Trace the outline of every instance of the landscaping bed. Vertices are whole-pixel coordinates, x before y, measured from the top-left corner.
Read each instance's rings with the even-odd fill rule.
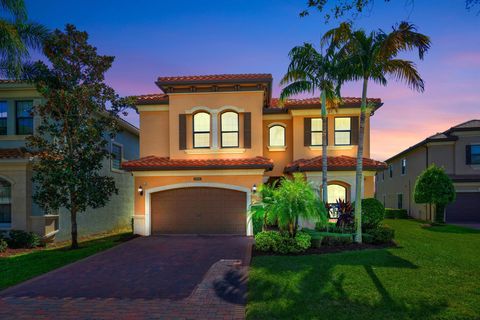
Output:
[[[356,251],[370,249],[381,249],[388,248],[397,246],[393,241],[389,243],[379,244],[373,244],[361,243],[363,244],[354,243],[332,246],[322,246],[317,248],[311,247],[307,249],[303,252],[297,253],[288,253],[284,254],[272,252],[271,251],[267,252],[258,250],[257,251],[254,245],[252,252],[252,257],[259,256],[272,256],[279,255],[290,256],[309,255],[326,254],[331,253],[335,253],[347,251]]]

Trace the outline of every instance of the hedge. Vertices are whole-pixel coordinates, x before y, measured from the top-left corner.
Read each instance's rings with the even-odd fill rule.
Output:
[[[402,209],[397,209],[389,208],[385,208],[385,218],[390,219],[405,219],[409,218],[407,211],[408,210]]]

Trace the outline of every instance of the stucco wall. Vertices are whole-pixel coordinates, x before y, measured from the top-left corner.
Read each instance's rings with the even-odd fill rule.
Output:
[[[263,126],[264,156],[274,161],[274,166],[273,170],[265,173],[265,175],[270,176],[282,176],[284,169],[289,163],[293,161],[293,123],[292,119],[271,119],[263,121]],[[275,150],[275,148],[269,149],[269,127],[274,124],[279,124],[285,127],[286,133],[286,146],[284,150],[280,149]]]

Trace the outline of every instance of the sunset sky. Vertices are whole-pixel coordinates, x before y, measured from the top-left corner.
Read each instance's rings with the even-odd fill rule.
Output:
[[[281,89],[278,83],[289,62],[287,54],[292,47],[307,42],[318,44],[320,36],[327,30],[338,25],[334,20],[325,25],[322,14],[316,13],[300,19],[298,13],[305,8],[306,0],[208,1],[78,1],[28,0],[27,5],[31,19],[53,28],[63,28],[66,23],[71,23],[90,34],[90,42],[98,48],[100,53],[116,56],[115,62],[107,77],[108,83],[122,95],[132,95],[160,92],[153,82],[158,76],[230,73],[272,73],[274,78],[273,96],[278,96]],[[422,94],[411,91],[401,83],[390,82],[387,87],[370,86],[369,97],[380,97],[385,105],[372,117],[372,158],[383,160],[436,132],[443,131],[456,124],[480,117],[480,14],[465,10],[465,0],[448,0],[440,1],[414,0],[414,6],[408,5],[409,1],[393,0],[389,3],[377,0],[374,7],[355,21],[356,26],[369,30],[380,28],[387,30],[395,23],[406,20],[417,25],[420,31],[432,37],[432,47],[424,61],[417,61],[412,54],[401,57],[415,59],[426,84],[426,91]],[[348,84],[342,91],[342,96],[361,96],[359,84]],[[132,113],[127,119],[138,126],[138,117]]]

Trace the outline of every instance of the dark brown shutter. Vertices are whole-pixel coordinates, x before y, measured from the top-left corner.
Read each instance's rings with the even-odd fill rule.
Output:
[[[471,145],[466,145],[466,164],[471,164]]]
[[[179,114],[179,149],[182,150],[186,150],[187,148],[186,143],[187,145],[186,126],[186,114]]]
[[[359,117],[357,116],[353,117],[350,117],[351,121],[351,145],[358,145],[359,133]]]
[[[304,118],[304,146],[310,146],[311,144],[311,118]]]
[[[328,132],[329,134],[328,128],[329,124],[328,117],[326,119],[325,128],[322,128],[322,130],[325,130],[326,134],[327,145],[329,145],[329,137]]]
[[[249,112],[245,112],[244,115],[244,148],[251,148],[251,113]]]

